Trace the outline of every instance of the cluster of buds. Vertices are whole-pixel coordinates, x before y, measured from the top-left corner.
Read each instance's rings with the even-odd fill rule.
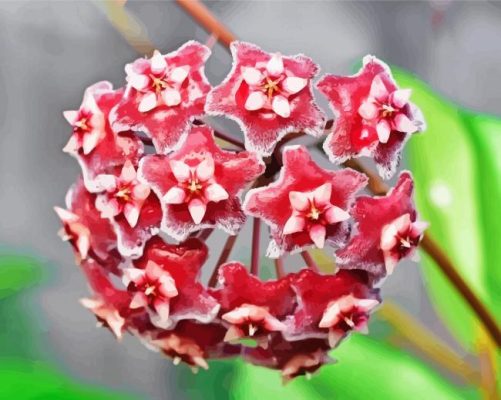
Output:
[[[174,360],[198,368],[208,368],[208,359],[239,356],[252,363],[280,370],[285,380],[304,374],[308,375],[330,360],[328,353],[353,331],[366,332],[370,315],[380,303],[379,285],[401,259],[412,256],[426,226],[418,220],[412,199],[413,183],[410,173],[402,172],[395,187],[385,196],[371,197],[362,193],[369,179],[364,174],[338,164],[353,157],[372,156],[384,178],[393,176],[405,140],[425,127],[419,109],[409,102],[410,90],[398,88],[387,65],[374,57],[366,56],[359,74],[348,77],[325,75],[314,85],[329,100],[336,117],[332,123],[316,104],[312,88],[319,69],[309,57],[270,54],[251,44],[235,41],[231,46],[234,66],[222,84],[212,88],[204,74],[204,65],[211,52],[205,45],[191,41],[169,54],[139,59],[126,66],[126,85],[115,90],[109,82],[100,82],[86,89],[80,109],[63,113],[74,131],[64,151],[78,160],[83,173],[67,194],[66,208],[55,208],[63,224],[61,236],[72,244],[77,260],[90,285],[93,295],[81,302],[119,339],[127,332]],[[233,243],[248,217],[254,217],[251,267],[229,259]],[[229,235],[216,265],[208,282],[201,280],[201,271],[210,253],[205,241],[216,228]],[[262,280],[259,273],[259,235],[261,222],[269,227],[269,245],[265,256],[276,259],[277,279]],[[286,145],[291,139],[304,135],[319,138],[325,134],[324,151],[332,166],[329,170],[318,165],[307,145]],[[236,120],[243,132],[244,142],[211,128],[209,116],[220,115]],[[312,248],[324,249],[333,256],[332,271],[319,271],[308,252]],[[300,253],[308,265],[298,271],[287,271],[287,256]]]

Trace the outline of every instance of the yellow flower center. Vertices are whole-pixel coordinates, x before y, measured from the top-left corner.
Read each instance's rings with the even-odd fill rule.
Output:
[[[278,93],[280,90],[278,86],[279,80],[280,79],[278,79],[274,81],[267,77],[266,78],[266,83],[263,84],[263,91],[267,93],[268,98],[270,99],[276,91]]]
[[[202,185],[196,180],[191,180],[187,185],[188,190],[192,193],[196,193],[202,189]]]

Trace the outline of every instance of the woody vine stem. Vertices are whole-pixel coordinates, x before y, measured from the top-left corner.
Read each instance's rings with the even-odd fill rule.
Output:
[[[429,235],[425,234],[420,246],[435,262],[442,272],[473,310],[498,347],[501,347],[501,330],[494,317],[457,271],[453,263],[447,255]],[[203,4],[196,0],[177,0],[178,4],[195,20],[227,48],[232,41],[236,40],[235,35],[224,26]],[[366,174],[369,178],[369,190],[376,195],[385,195],[388,191],[388,187],[380,177],[373,171],[369,169],[357,160],[349,160],[345,165]],[[258,272],[259,262],[259,237],[260,225],[259,220],[254,220],[251,270],[254,273]],[[237,236],[230,236],[225,244],[216,268],[227,260]],[[274,175],[273,169],[280,152],[275,152],[265,174],[265,180]],[[225,134],[219,132],[215,135],[225,141],[238,147],[244,146],[239,141]],[[301,255],[310,268],[316,269],[316,265],[308,252],[302,252]],[[282,144],[302,135],[302,133],[292,133],[282,140]],[[282,260],[280,258],[276,263],[277,276],[283,274]],[[211,279],[211,283],[215,284],[215,273]]]

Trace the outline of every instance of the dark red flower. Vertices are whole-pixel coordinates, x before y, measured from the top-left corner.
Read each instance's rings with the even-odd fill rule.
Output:
[[[335,347],[350,331],[355,330],[364,332],[367,328],[368,314],[375,306],[379,304],[378,291],[370,289],[367,274],[362,271],[354,271],[340,270],[335,275],[325,276],[307,269],[293,276],[291,280],[291,284],[298,297],[298,306],[294,313],[287,321],[288,328],[285,332],[285,338],[291,341],[316,338],[328,338],[330,347]]]
[[[245,216],[241,209],[239,194],[248,184],[263,172],[265,165],[253,154],[245,151],[237,153],[221,150],[215,142],[210,128],[203,126],[194,126],[182,147],[169,155],[153,155],[144,157],[140,164],[139,173],[144,182],[149,184],[161,201],[164,212],[161,229],[176,239],[181,240],[185,239],[189,233],[205,228],[216,226],[234,235],[245,221]]]
[[[245,136],[246,148],[264,155],[269,155],[279,140],[289,132],[301,131],[314,136],[320,136],[323,132],[325,116],[315,103],[310,83],[318,71],[318,66],[309,58],[303,55],[289,57],[278,54],[269,54],[252,44],[241,42],[232,42],[231,49],[233,60],[233,68],[224,82],[212,90],[207,98],[206,111],[213,115],[223,115],[235,120],[239,123]]]
[[[243,264],[235,262],[227,264],[219,268],[219,280],[222,286],[220,289],[213,291],[213,295],[219,302],[221,306],[221,319],[229,326],[225,337],[225,341],[233,341],[245,337],[255,337],[262,346],[267,344],[267,335],[272,332],[282,332],[286,327],[282,321],[286,316],[292,312],[295,306],[295,294],[291,288],[288,277],[277,280],[262,281],[257,277],[250,274],[248,270]]]
[[[417,220],[417,215],[412,201],[413,181],[410,172],[402,172],[395,187],[384,197],[360,197],[356,200],[352,213],[357,225],[357,233],[352,237],[347,245],[336,253],[337,259],[337,265],[343,268],[358,269],[363,269],[368,271],[378,278],[391,273],[400,259],[412,255],[423,234],[426,224]]]
[[[301,146],[287,146],[283,152],[283,166],[278,180],[266,186],[250,190],[245,197],[244,210],[250,215],[261,218],[271,227],[272,241],[268,250],[268,256],[277,257],[285,251],[296,251],[312,245],[322,248],[326,239],[335,245],[342,244],[348,234],[349,226],[346,221],[349,217],[349,210],[356,192],[365,186],[367,179],[364,175],[350,169],[345,169],[337,171],[329,171],[319,167],[312,159],[307,149]]]
[[[400,159],[400,154],[405,142],[411,134],[424,130],[424,123],[420,110],[409,101],[411,93],[410,89],[399,89],[394,81],[389,68],[386,64],[372,56],[366,56],[363,61],[363,67],[356,75],[347,77],[327,74],[317,83],[317,87],[327,98],[336,115],[333,131],[328,137],[324,144],[324,149],[333,163],[340,163],[350,158],[364,156],[373,156],[381,175],[386,178],[393,175]]]
[[[73,134],[63,150],[77,159],[81,167],[86,188],[93,193],[103,190],[98,179],[98,175],[115,173],[117,169],[122,167],[127,160],[135,164],[143,153],[143,146],[140,140],[130,132],[125,132],[119,136],[112,131],[108,121],[108,116],[111,109],[122,98],[123,90],[113,90],[111,83],[103,81],[90,86],[85,92],[84,101],[79,111],[66,111],[64,114],[68,121],[73,127]]]
[[[219,304],[198,281],[200,270],[207,257],[207,247],[197,239],[190,239],[178,245],[165,243],[161,238],[155,237],[148,241],[143,256],[134,262],[134,267],[124,272],[125,280],[129,290],[136,294],[130,308],[149,307],[151,320],[154,325],[163,328],[173,328],[178,321],[186,319],[192,319],[205,323],[211,322],[219,311]]]
[[[142,131],[152,138],[156,150],[160,153],[166,153],[178,147],[190,129],[191,122],[204,113],[205,98],[211,87],[204,73],[204,66],[210,54],[210,50],[206,46],[194,41],[189,41],[175,51],[165,55],[155,51],[151,59],[140,58],[125,67],[128,84],[123,98],[111,113],[110,118],[113,128],[118,132],[131,130]]]
[[[112,227],[108,220],[103,220],[94,205],[96,196],[88,192],[85,187],[82,179],[79,179],[68,192],[66,198],[66,209],[55,207],[56,212],[63,224],[63,228],[59,235],[65,240],[68,240],[74,247],[77,255],[78,261],[87,259],[90,249],[99,257],[104,260],[113,255],[113,251],[116,247],[116,236]]]

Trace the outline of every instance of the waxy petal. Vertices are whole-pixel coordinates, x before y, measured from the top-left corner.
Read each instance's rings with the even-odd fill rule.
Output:
[[[292,233],[302,232],[305,228],[306,222],[304,218],[302,217],[292,215],[287,221],[284,226],[283,230],[283,234],[285,235],[294,234]]]
[[[299,92],[304,89],[307,85],[308,84],[308,80],[303,78],[297,77],[288,77],[284,79],[283,83],[283,87],[287,92],[291,94],[295,94]]]
[[[243,67],[242,70],[242,76],[245,81],[248,85],[254,86],[260,84],[264,78],[263,74],[257,69],[252,67]]]
[[[283,73],[284,69],[283,59],[281,55],[279,54],[273,54],[267,64],[266,67],[268,73],[273,76],[278,76]]]
[[[181,95],[179,91],[175,89],[169,88],[165,89],[161,93],[162,98],[166,105],[170,107],[179,105],[181,102]]]
[[[207,206],[206,203],[199,199],[194,199],[189,202],[188,207],[189,212],[195,224],[200,224],[205,214]]]
[[[309,235],[314,244],[319,248],[323,248],[325,243],[326,234],[326,230],[325,226],[318,224],[316,224],[311,227],[309,231]]]
[[[157,99],[157,94],[153,92],[150,92],[143,95],[139,103],[138,110],[143,113],[150,111],[156,108],[158,102]]]
[[[266,95],[263,92],[259,91],[255,91],[250,93],[245,103],[245,108],[250,111],[260,110],[266,103],[267,99]]]
[[[217,202],[228,199],[229,195],[226,191],[221,185],[217,184],[210,184],[205,190],[205,196],[208,201]]]
[[[171,81],[180,84],[184,82],[188,76],[190,71],[190,66],[186,65],[185,66],[177,67],[172,70],[169,77]]]
[[[151,59],[151,68],[152,72],[156,73],[160,73],[164,72],[167,67],[167,63],[164,56],[157,50],[155,50]]]
[[[290,105],[288,99],[281,95],[278,95],[273,98],[272,103],[272,108],[275,113],[284,118],[288,118],[290,116],[291,108],[290,110]]]
[[[376,127],[378,138],[381,143],[387,143],[391,132],[391,127],[388,121],[384,119],[378,122]]]
[[[182,204],[185,202],[186,196],[185,190],[182,189],[176,186],[174,186],[166,193],[162,199],[165,203],[170,204]]]

